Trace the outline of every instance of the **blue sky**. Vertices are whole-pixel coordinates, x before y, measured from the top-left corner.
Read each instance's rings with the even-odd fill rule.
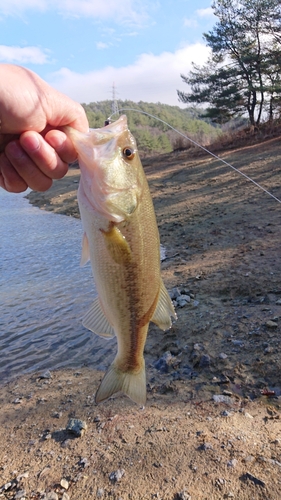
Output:
[[[191,68],[191,61],[202,64],[208,59],[208,49],[203,42],[202,33],[212,29],[216,20],[212,13],[211,0],[133,0],[9,0],[0,2],[0,63],[15,63],[30,68],[56,88],[78,101],[88,103],[112,98],[112,88],[115,84],[117,98],[137,101],[160,102],[179,106],[176,89],[188,90],[186,85],[181,81],[180,73],[187,74]]]

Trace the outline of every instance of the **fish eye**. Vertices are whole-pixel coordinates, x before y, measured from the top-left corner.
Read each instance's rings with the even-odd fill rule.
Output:
[[[125,147],[123,150],[123,154],[126,159],[131,160],[134,158],[135,154],[134,150],[129,147]]]

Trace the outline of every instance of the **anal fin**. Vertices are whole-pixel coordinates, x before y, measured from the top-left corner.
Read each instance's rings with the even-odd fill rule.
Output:
[[[96,298],[89,310],[84,317],[82,321],[83,326],[91,331],[97,335],[109,339],[114,337],[115,333],[113,328],[110,324],[105,316],[100,304],[99,298]]]

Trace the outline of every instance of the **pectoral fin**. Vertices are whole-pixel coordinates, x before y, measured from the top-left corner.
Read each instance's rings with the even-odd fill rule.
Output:
[[[108,231],[100,229],[105,239],[107,249],[111,256],[114,261],[119,264],[125,264],[129,262],[132,257],[132,253],[129,245],[126,239],[122,234],[120,230],[113,224]]]
[[[86,233],[83,234],[82,245],[82,249],[80,265],[81,266],[85,265],[90,259],[90,255],[89,244],[88,239]]]
[[[100,336],[108,339],[114,337],[115,333],[113,328],[110,324],[105,316],[100,304],[99,297],[94,302],[90,308],[88,312],[84,317],[82,321],[83,326],[96,334]]]
[[[165,286],[162,280],[161,281],[160,290],[158,302],[153,316],[151,320],[153,322],[160,328],[163,330],[166,330],[170,328],[172,323],[170,318],[178,319],[174,309],[172,302]]]

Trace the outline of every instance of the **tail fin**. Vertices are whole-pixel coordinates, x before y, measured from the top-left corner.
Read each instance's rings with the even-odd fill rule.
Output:
[[[97,391],[95,398],[96,403],[99,403],[107,399],[114,394],[121,391],[129,397],[136,403],[142,406],[144,406],[146,402],[146,380],[145,365],[143,362],[143,367],[138,373],[126,372],[122,372],[121,370],[117,369],[113,362],[106,373]]]

